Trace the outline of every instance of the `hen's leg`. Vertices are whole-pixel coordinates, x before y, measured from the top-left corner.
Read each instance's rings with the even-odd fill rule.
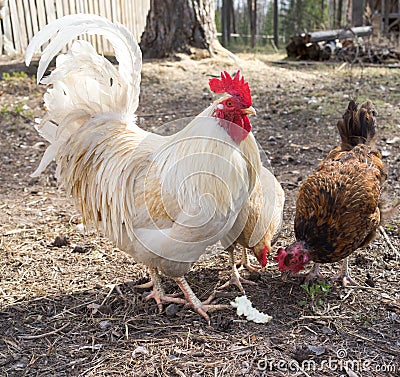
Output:
[[[177,284],[183,293],[187,301],[187,303],[209,323],[210,323],[210,319],[207,313],[209,311],[225,309],[232,309],[232,306],[228,305],[214,305],[207,303],[212,300],[208,299],[204,304],[200,301],[192,290],[188,283],[184,277],[176,277],[172,279],[177,283]]]
[[[251,264],[247,250],[245,247],[242,247],[242,258],[240,262],[236,263],[236,266],[239,266],[246,269],[251,272],[256,272],[260,270],[261,268],[258,266]]]
[[[344,287],[349,286],[358,286],[357,282],[354,281],[350,275],[349,268],[349,264],[348,257],[343,260],[340,272],[336,277],[336,279],[342,283]]]
[[[315,263],[311,270],[305,275],[305,283],[307,284],[312,281],[315,280],[320,279],[324,279],[324,277],[320,271],[320,265],[319,263]]]
[[[234,246],[230,245],[227,249],[231,266],[232,270],[231,279],[217,289],[223,289],[230,285],[236,285],[243,295],[244,293],[245,295],[245,291],[242,285],[242,283],[244,283],[252,285],[256,285],[256,283],[249,280],[247,280],[241,277],[237,268],[234,257]]]
[[[186,304],[186,300],[174,297],[170,295],[166,295],[162,285],[161,277],[157,270],[153,268],[149,268],[149,274],[151,278],[150,282],[139,285],[133,286],[136,288],[153,288],[151,293],[146,296],[145,300],[154,299],[156,302],[160,312],[162,311],[163,307],[163,303],[169,303],[167,302],[182,304]]]
[[[320,264],[316,262],[309,272],[305,273],[300,273],[292,275],[297,278],[301,278],[304,279],[304,284],[308,284],[314,280],[318,280],[316,279],[322,280],[325,278],[324,277],[320,271]],[[283,272],[282,275],[283,280],[287,280],[290,275],[291,275],[290,272]]]

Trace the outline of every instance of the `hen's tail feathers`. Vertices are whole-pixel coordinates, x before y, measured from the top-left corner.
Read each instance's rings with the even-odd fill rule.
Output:
[[[357,145],[361,144],[372,145],[374,143],[376,127],[375,127],[377,112],[371,101],[366,101],[358,108],[356,101],[351,100],[345,113],[342,120],[338,121],[337,125],[341,138],[343,150],[350,150]]]
[[[38,175],[51,161],[55,157],[60,146],[68,137],[79,129],[91,115],[103,113],[109,113],[127,123],[133,123],[139,100],[140,82],[140,75],[142,64],[141,51],[132,33],[124,26],[118,23],[113,23],[105,18],[96,15],[86,14],[76,14],[63,17],[49,24],[33,37],[26,51],[26,62],[28,66],[34,53],[50,39],[49,43],[44,49],[40,58],[37,76],[38,82],[53,85],[44,96],[47,114],[38,128],[39,134],[52,143],[46,151],[39,167],[33,175]],[[118,70],[106,59],[102,56],[98,55],[91,44],[81,40],[75,41],[67,53],[57,57],[55,70],[48,76],[42,79],[44,73],[54,56],[70,41],[81,34],[96,34],[105,36],[110,42],[119,63]]]

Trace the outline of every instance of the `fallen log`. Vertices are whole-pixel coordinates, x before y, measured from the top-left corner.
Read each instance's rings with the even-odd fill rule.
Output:
[[[310,36],[308,41],[312,43],[317,42],[327,42],[332,41],[337,39],[341,40],[346,39],[351,39],[355,37],[360,37],[367,36],[371,35],[373,30],[371,26],[364,26],[360,27],[356,27],[343,29],[331,30],[318,31],[309,33]]]
[[[332,30],[316,31],[317,32],[299,34],[292,37],[290,42],[286,47],[287,54],[289,58],[293,58],[299,60],[327,60],[334,55],[338,48],[338,41],[344,41],[348,40],[351,41],[356,37],[362,37],[372,35],[372,26],[363,26],[359,27]]]

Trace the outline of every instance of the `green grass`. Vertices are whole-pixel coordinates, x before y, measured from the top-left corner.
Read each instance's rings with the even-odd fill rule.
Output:
[[[304,306],[309,304],[313,312],[317,312],[320,309],[324,307],[324,301],[331,287],[331,284],[321,281],[316,282],[310,285],[306,284],[301,285],[301,288],[306,292],[307,296],[305,300],[299,301],[299,305]]]

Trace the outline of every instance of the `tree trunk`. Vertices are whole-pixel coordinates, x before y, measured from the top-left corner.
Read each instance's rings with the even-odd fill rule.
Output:
[[[251,47],[254,48],[256,43],[256,37],[257,29],[256,24],[257,14],[257,10],[256,6],[257,2],[256,0],[248,0],[248,6],[250,21],[251,44]]]
[[[230,0],[230,9],[232,25],[232,29],[233,33],[237,33],[236,22],[235,16],[235,12],[234,7],[233,0]]]
[[[352,4],[352,26],[362,26],[364,22],[363,21],[363,17],[365,9],[365,4],[364,0],[359,0],[357,1],[353,1]]]
[[[151,7],[147,18],[147,22],[145,30],[141,38],[140,44],[144,57],[149,58],[163,58],[178,53],[192,53],[191,48],[205,49],[212,53],[213,44],[218,43],[216,33],[214,5],[214,0],[151,0]]]
[[[233,0],[222,0],[221,24],[222,28],[222,45],[225,46],[229,46],[231,41],[232,26],[233,26],[233,30],[235,33],[235,20],[234,15]]]
[[[337,26],[340,27],[342,26],[342,14],[343,2],[342,0],[338,0],[337,18]]]
[[[274,0],[274,7],[273,24],[274,42],[274,43],[277,48],[279,47],[279,43],[278,26],[278,0]]]

